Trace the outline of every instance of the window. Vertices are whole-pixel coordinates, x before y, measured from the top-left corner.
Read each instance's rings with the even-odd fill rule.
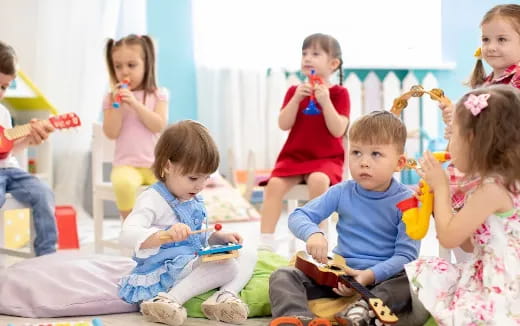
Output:
[[[339,40],[342,49],[345,66],[362,68],[423,67],[431,67],[442,65],[441,35],[441,0],[398,0],[394,1],[376,0],[353,1],[339,0],[265,0],[261,1],[247,0],[193,0],[193,11],[195,59],[198,65],[217,67],[255,68],[280,67],[291,69],[299,69],[302,41],[308,35],[318,32],[330,34]]]

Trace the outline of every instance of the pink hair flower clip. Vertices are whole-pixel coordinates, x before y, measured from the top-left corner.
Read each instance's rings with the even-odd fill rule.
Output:
[[[478,95],[470,94],[464,103],[465,108],[469,110],[470,110],[473,115],[473,116],[477,116],[481,111],[487,107],[488,107],[488,103],[487,101],[490,96],[490,94],[482,94]]]

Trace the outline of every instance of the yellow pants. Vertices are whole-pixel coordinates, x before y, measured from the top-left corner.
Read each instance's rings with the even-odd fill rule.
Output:
[[[117,166],[112,168],[111,176],[111,180],[116,199],[116,204],[119,211],[130,211],[134,206],[138,188],[142,185],[150,185],[156,182],[157,180],[154,175],[152,170],[149,168],[141,168],[129,166]]]

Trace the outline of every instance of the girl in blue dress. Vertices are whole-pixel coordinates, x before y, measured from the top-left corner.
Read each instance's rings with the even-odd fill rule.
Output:
[[[216,288],[221,289],[202,303],[202,310],[207,318],[235,324],[241,323],[247,319],[248,307],[237,295],[251,278],[257,256],[242,249],[238,258],[211,262],[202,262],[196,253],[206,246],[231,243],[242,243],[243,239],[238,233],[215,232],[191,233],[206,226],[206,212],[202,198],[197,195],[204,187],[211,173],[216,172],[219,162],[218,150],[207,129],[197,121],[185,120],[172,125],[163,132],[155,148],[155,160],[153,171],[159,181],[143,192],[137,199],[135,207],[123,223],[120,240],[123,246],[132,248],[135,252],[134,258],[138,265],[131,273],[120,280],[119,296],[128,303],[139,303],[141,312],[146,320],[175,326],[184,324],[187,318],[186,310],[182,305],[192,297]]]

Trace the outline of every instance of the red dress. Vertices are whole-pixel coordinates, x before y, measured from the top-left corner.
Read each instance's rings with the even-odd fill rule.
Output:
[[[339,183],[342,179],[344,161],[345,153],[344,155],[343,137],[336,137],[331,134],[327,128],[324,117],[323,112],[317,115],[307,115],[302,112],[308,106],[310,97],[306,97],[300,102],[296,118],[293,126],[290,131],[287,139],[278,157],[273,171],[270,177],[283,177],[308,174],[312,172],[322,172],[329,176],[332,185]],[[347,89],[338,85],[329,88],[331,102],[339,114],[348,117],[350,113],[350,104],[349,95]],[[282,108],[285,107],[294,94],[297,86],[291,86],[286,93]],[[318,109],[322,110],[321,106],[317,103]]]

